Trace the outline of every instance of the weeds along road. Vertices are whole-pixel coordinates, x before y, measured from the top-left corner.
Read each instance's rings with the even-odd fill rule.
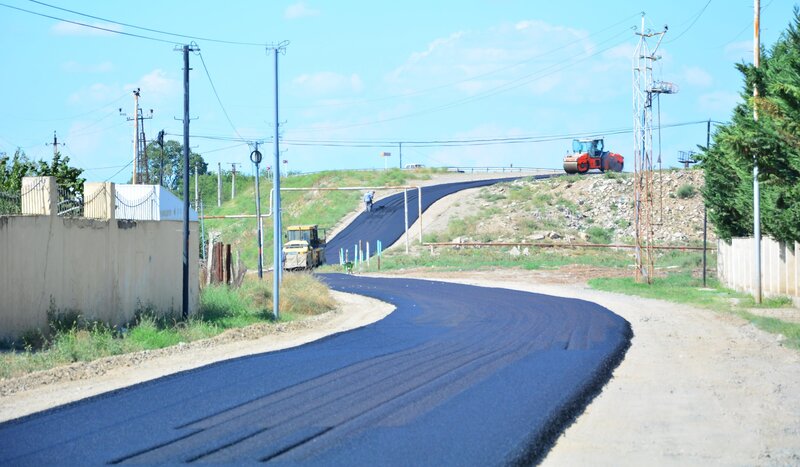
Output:
[[[397,305],[395,312],[379,322],[295,348],[225,361],[115,391],[0,425],[0,465],[206,462],[347,465],[480,465],[535,461],[605,382],[629,345],[631,334],[628,322],[598,305],[583,301],[516,291],[410,279],[368,278],[334,274],[322,277],[334,289],[371,296]]]
[[[339,264],[340,249],[347,251],[347,258],[352,261],[356,250],[355,245],[362,241],[362,250],[366,252],[368,242],[370,255],[374,255],[377,251],[377,240],[381,241],[384,248],[388,248],[404,234],[404,193],[398,193],[382,199],[374,203],[372,213],[363,212],[349,225],[328,242],[325,249],[326,264]],[[498,178],[441,184],[422,187],[422,207],[423,213],[435,202],[444,197],[462,190],[487,186],[502,182],[510,182],[516,178]],[[407,191],[408,205],[408,223],[409,229],[417,219],[419,210],[418,192],[415,188]],[[535,179],[550,178],[551,174],[530,176]],[[416,238],[418,232],[409,232],[412,238]]]

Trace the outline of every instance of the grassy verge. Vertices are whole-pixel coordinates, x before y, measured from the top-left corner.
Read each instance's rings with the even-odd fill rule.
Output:
[[[745,319],[764,331],[785,336],[784,345],[800,350],[800,324],[783,321],[775,318],[760,316],[747,310],[756,307],[752,296],[721,287],[717,280],[708,280],[707,287],[703,289],[701,279],[693,277],[688,273],[675,273],[663,278],[656,278],[652,284],[639,284],[632,278],[599,278],[590,280],[589,285],[595,289],[657,299],[706,308],[722,312],[733,313]],[[765,299],[758,308],[777,308],[791,305],[791,301],[783,297]]]
[[[302,224],[317,224],[320,228],[328,230],[348,214],[359,207],[363,193],[358,191],[284,191],[282,197],[283,225]],[[353,186],[392,186],[412,184],[414,180],[426,180],[441,170],[433,169],[403,170],[395,168],[390,170],[346,171],[326,171],[317,173],[291,176],[280,180],[283,188],[323,188]],[[204,215],[255,214],[255,198],[254,177],[239,175],[236,179],[236,198],[230,199],[229,181],[223,180],[223,204],[217,208],[215,175],[207,175],[200,178],[201,193],[205,206]],[[257,263],[256,219],[212,219],[205,222],[204,227],[207,234],[212,231],[220,234],[220,241],[232,244],[234,249],[240,251],[242,261],[252,270]],[[272,216],[263,219],[265,263],[272,262]],[[260,183],[261,206],[263,214],[269,212],[269,195],[273,183],[263,179]]]
[[[454,248],[450,247],[436,248],[432,254],[429,249],[416,247],[409,256],[401,249],[392,250],[383,255],[381,266],[384,271],[414,268],[427,268],[444,271],[494,269],[494,268],[551,269],[569,265],[582,265],[600,267],[626,269],[634,264],[630,250],[599,249],[545,248],[530,247],[525,255],[524,248],[516,255],[511,255],[511,247]],[[702,253],[695,252],[669,251],[656,257],[656,267],[683,270],[695,269],[702,264]],[[715,258],[710,254],[708,268],[715,268]],[[373,257],[371,261],[371,269],[376,270],[378,265]]]
[[[75,319],[55,319],[50,321],[50,329],[46,332],[28,333],[24,338],[22,351],[8,350],[0,355],[0,378],[6,378],[80,361],[90,361],[104,357],[145,350],[164,348],[181,343],[212,337],[228,329],[245,327],[252,324],[272,322],[272,282],[268,280],[260,281],[255,279],[246,281],[240,289],[230,289],[225,286],[206,287],[201,294],[200,311],[187,320],[156,318],[152,313],[142,312],[130,326],[113,328],[97,322],[84,323],[77,314],[69,314]],[[331,310],[335,307],[335,302],[325,286],[310,274],[286,274],[281,289],[281,321],[289,321]]]

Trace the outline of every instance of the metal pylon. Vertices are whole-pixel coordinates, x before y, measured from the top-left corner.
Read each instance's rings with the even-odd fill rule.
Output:
[[[662,93],[674,93],[678,89],[670,83],[655,82],[653,78],[653,69],[655,61],[659,59],[655,54],[667,30],[666,25],[663,31],[653,32],[644,28],[644,15],[642,15],[641,29],[635,33],[639,36],[639,42],[634,53],[633,62],[634,149],[634,215],[635,237],[636,281],[652,283],[654,268],[653,245],[653,203],[654,199],[653,188],[653,116],[652,107],[654,95]],[[651,51],[648,45],[648,40],[657,38],[658,43]]]

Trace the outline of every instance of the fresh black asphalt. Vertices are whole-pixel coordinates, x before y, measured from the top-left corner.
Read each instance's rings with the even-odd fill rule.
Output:
[[[607,380],[629,345],[631,334],[629,323],[606,309],[589,302],[507,290],[419,280],[370,278],[335,274],[322,276],[332,288],[377,298],[397,305],[396,311],[377,323],[292,349],[229,360],[119,390],[0,425],[0,465],[25,465],[127,463],[157,464],[191,462],[338,465],[486,465],[535,462],[570,421]]]
[[[321,276],[333,289],[365,295],[394,304],[398,308],[380,322],[291,349],[234,359],[183,372],[0,424],[0,465],[99,464],[111,463],[162,464],[191,462],[338,465],[453,465],[528,464],[541,458],[568,423],[603,386],[628,347],[632,333],[626,320],[591,302],[507,290],[410,279],[381,279],[332,274]],[[382,239],[387,246],[402,235],[402,193],[397,223],[398,195],[377,202],[375,212],[362,216],[329,245],[328,259],[338,259],[338,245]],[[424,207],[453,191],[495,183],[491,181],[428,187],[423,194]],[[416,207],[416,192],[408,192],[411,205]]]
[[[385,249],[394,243],[403,235],[405,224],[404,194],[401,192],[376,201],[371,212],[363,212],[345,229],[329,241],[325,249],[326,264],[339,264],[340,250],[344,251],[348,260],[352,261],[360,241],[362,252],[366,253],[368,242],[370,257],[377,253],[377,240],[381,241]],[[503,178],[450,183],[422,187],[422,207],[423,213],[435,202],[444,197],[462,190],[487,186],[502,182],[512,181],[514,178]],[[418,189],[410,189],[406,192],[408,200],[408,225],[410,229],[419,216]],[[418,231],[409,232],[411,241],[418,239]],[[530,178],[547,178],[553,175],[538,175]]]

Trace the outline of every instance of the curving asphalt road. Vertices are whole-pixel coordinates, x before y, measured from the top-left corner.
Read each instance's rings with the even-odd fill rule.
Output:
[[[398,240],[404,232],[404,197],[402,192],[384,198],[374,203],[372,213],[363,212],[346,228],[329,241],[325,249],[326,264],[339,264],[340,249],[345,249],[348,259],[353,260],[357,245],[361,240],[363,252],[367,249],[366,244],[369,243],[370,256],[377,253],[377,240],[381,241],[384,248],[387,248]],[[434,185],[421,188],[422,194],[422,209],[424,213],[433,203],[446,196],[462,190],[492,185],[501,182],[509,182],[517,178],[500,178]],[[408,201],[408,223],[409,229],[418,218],[418,192],[415,188],[407,191]],[[548,174],[530,177],[538,179],[553,177]],[[416,230],[411,236],[417,236]]]
[[[584,301],[506,290],[418,280],[366,278],[334,274],[322,277],[334,289],[368,295],[397,305],[396,311],[377,323],[292,349],[229,360],[98,396],[0,425],[0,465],[211,462],[335,465],[478,465],[531,462],[539,459],[573,416],[583,410],[589,398],[601,388],[629,345],[631,332],[628,322],[598,305]]]

